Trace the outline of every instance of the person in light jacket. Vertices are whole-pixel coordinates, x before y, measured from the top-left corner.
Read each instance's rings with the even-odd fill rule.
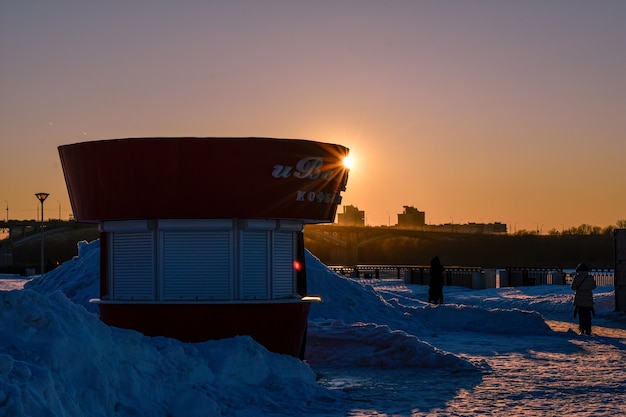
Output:
[[[594,312],[593,305],[594,304],[592,291],[596,288],[595,278],[589,274],[589,268],[584,263],[580,263],[576,268],[576,273],[571,287],[575,292],[574,302],[575,308],[575,315],[577,312],[579,319],[579,326],[580,334],[591,334],[591,314]]]

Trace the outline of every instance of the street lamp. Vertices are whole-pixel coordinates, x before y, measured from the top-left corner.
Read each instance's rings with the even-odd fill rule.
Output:
[[[36,193],[35,195],[41,203],[41,240],[40,263],[41,267],[40,272],[43,276],[44,272],[44,202],[49,195],[48,193]]]

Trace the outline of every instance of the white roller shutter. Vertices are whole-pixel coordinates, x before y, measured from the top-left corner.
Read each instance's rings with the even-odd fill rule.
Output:
[[[162,232],[162,288],[164,300],[228,300],[232,297],[231,274],[232,231],[201,231],[197,232],[181,231],[172,231]]]
[[[110,235],[109,246],[109,292],[113,300],[190,301],[268,300],[294,297],[297,292],[297,274],[293,265],[296,254],[297,232],[302,229],[302,223],[264,219],[222,220],[169,219],[156,221],[132,221],[106,222],[102,228]]]
[[[242,230],[240,236],[241,236],[240,265],[240,277],[241,299],[268,299],[268,237],[269,231],[263,230]]]
[[[272,298],[287,298],[293,296],[295,292],[295,271],[293,267],[293,262],[295,258],[294,232],[274,232],[273,237],[273,248],[272,259],[273,271],[272,275],[273,279]]]
[[[111,251],[112,255],[111,262],[111,273],[114,278],[112,284],[112,295],[114,299],[123,300],[153,300],[155,295],[155,272],[153,232],[114,232],[112,236]]]

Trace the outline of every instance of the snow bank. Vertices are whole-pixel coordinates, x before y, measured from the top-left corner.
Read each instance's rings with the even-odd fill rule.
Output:
[[[90,299],[99,297],[100,240],[95,240],[90,243],[83,241],[78,242],[78,256],[64,263],[55,269],[25,284],[24,288],[33,290],[43,294],[49,294],[59,290],[63,292],[67,297],[75,303],[81,305],[91,312],[98,313],[98,309],[97,305],[89,302]]]
[[[412,367],[419,368],[441,368],[474,369],[473,365],[455,355],[443,351],[419,339],[415,336],[399,330],[391,330],[388,326],[371,323],[357,323],[349,325],[340,320],[326,323],[315,322],[309,324],[309,329],[307,347],[307,361],[313,365],[331,365],[336,367],[381,368],[387,369]]]
[[[315,375],[309,366],[290,356],[272,354],[248,337],[193,344],[185,344],[169,338],[148,338],[135,331],[113,328],[105,325],[94,315],[86,312],[84,308],[71,302],[59,291],[45,296],[30,290],[0,292],[0,353],[0,414],[20,416],[61,416],[76,415],[103,416],[124,415],[147,416],[166,415],[174,417],[213,416],[228,414],[232,409],[258,408],[263,402],[269,409],[308,400],[317,395],[327,395],[316,384]],[[274,398],[269,405],[265,398]]]
[[[290,356],[271,353],[249,337],[189,344],[166,338],[148,338],[135,331],[110,327],[101,322],[97,316],[97,310],[88,300],[99,295],[99,241],[79,243],[79,255],[47,274],[28,283],[25,290],[0,292],[0,383],[0,415],[31,416],[65,416],[72,415],[111,416],[116,415],[189,417],[232,415],[250,409],[253,416],[260,409],[276,413],[288,406],[294,412],[315,397],[329,398],[335,396],[317,385],[315,374],[308,365]]]
[[[308,319],[313,321],[339,319],[349,323],[363,322],[386,323],[391,319],[394,321],[399,319],[403,321],[401,317],[403,313],[399,312],[400,318],[396,316],[398,312],[394,311],[391,305],[372,288],[346,278],[330,270],[308,251],[306,252],[307,284],[309,295],[322,295],[322,303],[313,303]]]
[[[389,291],[382,285],[368,285],[334,273],[307,251],[307,273],[309,293],[322,296],[323,302],[311,306],[305,363],[289,356],[271,353],[248,337],[189,344],[166,338],[148,338],[135,331],[109,327],[98,319],[96,306],[88,302],[99,294],[99,241],[79,243],[79,255],[51,272],[26,284],[25,290],[0,292],[0,415],[37,416],[41,415],[60,416],[75,415],[108,416],[117,415],[190,417],[235,415],[282,414],[287,407],[290,415],[311,413],[306,404],[328,404],[341,399],[342,391],[324,389],[316,383],[316,376],[309,365],[382,369],[417,368],[441,368],[476,371],[475,366],[463,358],[442,350],[423,340],[433,340],[439,331],[472,332],[478,334],[538,334],[551,332],[540,314],[522,308],[532,302],[554,303],[560,311],[571,308],[564,293],[551,300],[547,294],[525,294],[517,289],[473,291],[449,287],[445,305],[435,306],[419,301],[414,292],[426,290],[421,286],[399,286]],[[567,291],[552,285],[551,291]]]

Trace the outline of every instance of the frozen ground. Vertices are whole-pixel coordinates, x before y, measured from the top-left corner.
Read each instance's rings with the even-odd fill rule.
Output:
[[[98,294],[99,241],[80,244],[80,256],[26,285],[17,277],[0,278],[0,363],[0,416],[157,416],[180,417],[219,416],[490,416],[626,416],[626,316],[614,311],[613,287],[599,287],[595,292],[597,314],[592,336],[577,336],[572,315],[571,290],[566,285],[477,290],[445,286],[446,305],[434,306],[425,303],[427,288],[395,281],[351,280],[335,275],[308,253],[307,266],[309,293],[322,295],[324,303],[314,305],[310,314],[306,364],[288,356],[272,354],[247,337],[187,345],[171,339],[144,337],[136,332],[108,327],[97,319],[95,307],[87,301]]]
[[[439,311],[473,306],[490,309],[514,308],[541,313],[551,329],[548,333],[542,329],[532,330],[519,334],[514,321],[508,334],[503,328],[503,334],[483,333],[472,329],[475,323],[461,323],[461,327],[455,328],[458,322],[453,319],[419,338],[424,341],[468,360],[480,370],[480,375],[443,369],[403,369],[373,373],[370,369],[328,370],[321,383],[333,389],[343,389],[359,406],[345,415],[450,416],[482,415],[487,416],[622,416],[626,414],[626,319],[622,313],[613,313],[613,288],[603,287],[596,291],[598,315],[595,319],[594,336],[588,337],[579,336],[572,330],[577,328],[571,314],[571,290],[564,286],[472,291],[458,287],[445,289],[449,305],[430,308],[434,317],[439,316]],[[426,287],[399,284],[385,285],[374,283],[377,292],[386,299],[408,306],[426,297]],[[492,310],[494,315],[501,314],[498,310]]]

